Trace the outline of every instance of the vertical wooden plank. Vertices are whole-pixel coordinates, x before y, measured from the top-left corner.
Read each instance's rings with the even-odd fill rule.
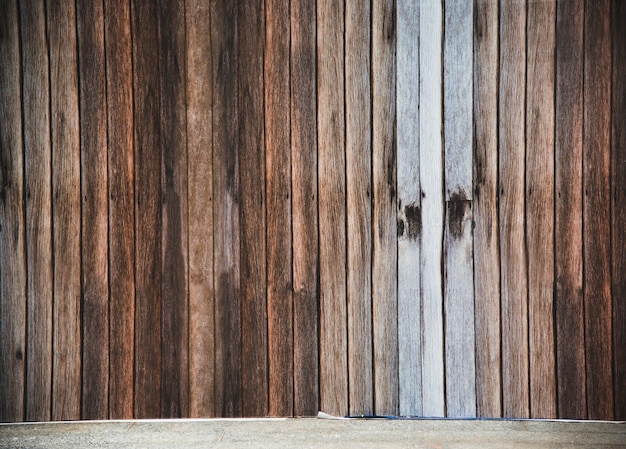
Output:
[[[80,90],[79,94],[81,146],[81,213],[82,239],[81,243],[82,281],[82,330],[83,334],[82,349],[82,375],[81,418],[86,419],[108,419],[109,343],[109,312],[107,171],[107,116],[103,2],[81,0],[76,2]]]
[[[188,236],[186,103],[185,8],[181,0],[160,0],[158,13],[159,47],[159,83],[161,146],[162,247],[161,277],[162,281],[161,338],[161,417],[168,418],[189,417],[189,382],[188,359],[189,336],[188,321]]]
[[[263,105],[263,80],[265,29],[264,1],[257,1],[237,3],[237,42],[236,46],[237,76],[239,84],[238,95],[238,133],[239,175],[241,202],[240,215],[240,235],[242,250],[240,254],[241,266],[242,364],[243,416],[263,416],[268,414],[268,373],[266,247],[265,153]]]
[[[296,416],[316,414],[319,409],[319,362],[318,343],[319,295],[318,278],[319,268],[318,245],[317,135],[316,120],[316,5],[314,1],[302,0],[291,0],[291,52],[290,56],[291,76],[291,136],[292,180],[293,279],[294,347],[294,412]]]
[[[237,143],[237,90],[235,56],[236,29],[237,23],[234,4],[228,0],[212,2],[211,17],[213,100],[213,166],[215,175],[213,192],[214,198],[214,258],[216,295],[215,308],[215,411],[218,416],[240,416],[242,412],[241,371],[241,334],[239,273],[239,187]]]
[[[583,138],[583,242],[585,341],[586,382],[587,394],[588,419],[613,420],[612,333],[611,308],[610,189],[610,151],[611,95],[611,1],[585,1],[584,47]]]
[[[346,296],[346,196],[345,175],[346,161],[345,157],[344,48],[344,4],[342,0],[320,0],[317,5],[317,29],[318,143],[318,163],[320,282],[320,407],[323,412],[344,417],[348,412],[348,388]]]
[[[490,0],[478,0],[475,5],[474,24],[474,99],[474,194],[473,199],[474,235],[474,278],[480,281],[474,283],[476,348],[476,383],[477,417],[498,417],[502,416],[501,363],[500,289],[500,272],[497,194],[498,174],[498,3]]]
[[[134,110],[135,212],[135,334],[134,412],[135,418],[155,418],[161,415],[161,307],[162,290],[161,243],[162,212],[161,207],[161,154],[159,110],[159,67],[158,48],[158,5],[149,0],[132,0],[133,84]]]
[[[186,36],[186,86],[187,120],[189,237],[189,355],[190,417],[216,417],[214,392],[215,384],[215,327],[214,319],[215,307],[213,267],[213,160],[212,133],[212,55],[210,25],[211,21],[210,3],[199,0],[187,0],[185,4]]]
[[[555,211],[555,265],[556,289],[555,296],[557,383],[558,418],[583,418],[587,416],[586,405],[582,281],[583,236],[582,231],[582,109],[583,53],[583,23],[584,5],[582,0],[557,2],[556,43],[556,64],[555,177],[556,200]]]
[[[419,140],[420,158],[419,172],[421,189],[422,215],[422,225],[420,263],[420,276],[422,300],[422,314],[421,319],[423,416],[442,417],[445,413],[444,379],[443,300],[442,258],[444,206],[443,187],[443,148],[442,135],[443,129],[442,92],[442,27],[443,13],[441,0],[420,0],[419,66],[420,79],[419,90],[420,105],[419,112],[419,122],[420,136]]]
[[[472,108],[473,6],[471,0],[446,2],[444,24],[444,115],[446,222],[444,238],[444,287],[446,414],[450,417],[476,417],[475,350],[472,228],[472,144]]]
[[[291,226],[291,162],[290,139],[290,69],[289,65],[290,5],[289,0],[267,0],[266,5],[266,17],[264,75],[266,154],[267,243],[267,293],[269,372],[269,414],[275,416],[293,416],[293,320]]]
[[[26,380],[26,421],[43,421],[51,419],[52,367],[52,229],[51,163],[49,77],[49,61],[46,25],[45,4],[43,0],[20,2],[20,20],[22,67],[22,92],[23,116],[30,118],[23,123],[26,209],[27,295],[27,334],[26,369],[28,374]]]
[[[20,39],[18,25],[18,13],[17,2],[10,0],[3,0],[0,5],[0,269],[0,422],[24,421],[25,387],[26,317],[26,273],[24,193],[24,149],[23,145],[20,66]]]
[[[499,204],[499,220],[501,271],[503,416],[523,418],[529,416],[528,343],[527,262],[524,228],[524,152],[519,150],[525,146],[524,106],[525,86],[526,1],[501,2],[500,9],[500,55],[499,140],[500,199]]]
[[[133,141],[133,82],[130,7],[130,0],[105,0],[105,37],[106,53],[108,145],[109,233],[109,277],[110,281],[109,302],[109,419],[133,419],[134,351],[135,275],[135,210],[134,203],[135,189]]]
[[[626,5],[623,1],[613,0],[611,6],[612,55],[611,116],[611,182],[612,212],[611,216],[612,282],[613,349],[614,395],[614,419],[621,420],[626,419],[626,328],[624,324],[626,320],[626,236],[623,231],[626,227],[626,158],[622,157],[626,149],[626,94],[626,29],[623,25],[626,21]]]
[[[556,386],[553,323],[554,247],[554,90],[555,1],[528,2],[528,4],[527,21],[527,47],[526,162],[526,208],[527,218],[529,346],[530,416],[534,418],[556,418]]]
[[[420,260],[421,204],[419,168],[420,163],[419,142],[419,3],[408,0],[397,0],[397,81],[396,85],[397,141],[398,241],[397,245],[398,263],[398,306],[399,414],[405,416],[418,416],[422,414],[421,331],[421,300],[419,266]]]
[[[51,0],[47,2],[50,69],[52,164],[53,224],[53,290],[53,367],[52,390],[52,420],[70,420],[80,418],[81,386],[81,334],[80,325],[81,277],[81,259],[80,248],[81,226],[80,214],[81,204],[79,119],[76,26],[75,4]]]
[[[372,192],[371,93],[370,79],[371,67],[370,55],[371,35],[371,8],[369,0],[346,1],[345,46],[346,158],[347,210],[347,286],[349,403],[351,415],[371,415],[374,410],[373,385],[372,335]]]

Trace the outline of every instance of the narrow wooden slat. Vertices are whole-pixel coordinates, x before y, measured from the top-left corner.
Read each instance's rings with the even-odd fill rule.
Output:
[[[161,418],[189,417],[189,374],[188,367],[189,327],[188,250],[187,153],[186,129],[185,14],[184,2],[177,0],[159,0],[159,83],[161,146],[162,247],[161,278],[162,282],[161,353],[162,360],[161,373]]]
[[[20,38],[18,26],[18,13],[17,2],[10,0],[3,0],[0,4],[0,125],[0,422],[24,420],[25,389],[26,317],[26,259],[24,211],[24,150],[23,146],[20,65]]]
[[[214,208],[214,221],[215,313],[215,411],[218,416],[240,416],[242,412],[241,371],[241,326],[239,281],[240,277],[239,244],[239,185],[237,145],[237,93],[235,55],[236,15],[233,3],[229,0],[211,2],[211,26],[213,97],[213,167],[215,176],[213,180]]]
[[[291,0],[291,52],[290,56],[291,106],[292,208],[293,255],[294,371],[294,415],[315,415],[319,408],[319,385],[318,320],[319,316],[318,287],[319,260],[318,253],[317,151],[316,106],[316,16],[315,2],[304,0]]]
[[[530,1],[528,5],[527,30],[527,45],[526,156],[526,224],[528,255],[528,284],[530,416],[534,418],[556,418],[556,390],[553,311],[554,257],[554,92],[555,1],[534,2]]]
[[[585,370],[582,283],[583,236],[582,231],[582,107],[583,49],[583,21],[584,5],[582,0],[557,2],[556,43],[556,70],[555,173],[555,256],[555,275],[556,281],[555,302],[558,418],[586,418]]]
[[[132,16],[133,70],[135,191],[135,330],[134,418],[155,418],[161,415],[161,316],[162,280],[161,264],[162,252],[161,241],[162,227],[161,194],[161,150],[159,110],[158,11],[156,3],[145,0],[132,0]]]
[[[243,416],[263,416],[268,414],[268,363],[266,273],[266,239],[265,154],[263,104],[263,77],[265,30],[264,1],[258,0],[237,3],[237,35],[236,54],[238,89],[238,131],[239,175],[241,203],[239,211],[240,221],[240,235],[242,250],[240,254],[241,266],[242,378]]]
[[[188,159],[189,257],[189,357],[190,417],[212,417],[216,415],[214,391],[215,385],[215,325],[214,321],[215,305],[213,267],[213,160],[212,133],[212,53],[210,28],[211,18],[210,4],[201,0],[187,0],[185,4],[186,36],[186,68],[187,136]]]
[[[320,0],[317,5],[317,75],[318,97],[318,162],[320,281],[320,409],[329,414],[343,416],[348,413],[347,315],[346,298],[346,212],[345,159],[344,60],[344,4],[342,0]]]
[[[527,269],[524,228],[524,152],[520,150],[525,146],[524,123],[524,101],[519,100],[525,98],[525,31],[526,1],[502,2],[500,8],[500,33],[499,162],[500,178],[499,221],[501,269],[501,285],[503,416],[508,417],[529,417],[528,340]]]
[[[82,377],[81,418],[86,419],[108,419],[109,351],[109,312],[107,170],[107,116],[103,2],[81,0],[76,2],[79,72],[80,85],[81,181],[82,198],[81,211],[82,240],[81,245],[82,279]]]
[[[443,100],[442,71],[442,25],[443,13],[441,0],[422,0],[420,4],[419,67],[420,78],[419,91],[420,166],[419,171],[421,189],[422,215],[422,246],[420,256],[420,276],[422,300],[422,314],[421,319],[423,416],[443,417],[445,413],[444,378],[443,301],[442,257],[444,206],[442,121],[443,117],[442,104]]]
[[[78,93],[78,76],[75,8],[73,3],[49,2],[47,6],[50,67],[52,165],[53,259],[53,335],[52,420],[70,420],[80,418],[81,392],[81,332],[80,328],[81,306],[81,257],[80,253],[81,221],[80,217],[81,203],[79,116]]]
[[[420,163],[419,140],[419,3],[408,0],[398,0],[397,5],[397,82],[396,99],[397,121],[397,141],[398,241],[397,246],[398,256],[398,317],[399,371],[399,414],[405,416],[417,416],[422,414],[421,333],[421,301],[419,267],[420,260],[421,204],[419,167]]]
[[[20,20],[22,67],[22,98],[23,116],[30,118],[23,123],[25,167],[27,278],[27,336],[26,421],[43,421],[51,419],[52,345],[52,223],[50,115],[49,80],[49,59],[47,42],[45,5],[43,0],[20,2]]]
[[[370,83],[371,63],[370,57],[371,35],[371,6],[368,0],[346,1],[345,24],[345,65],[346,149],[347,220],[347,284],[349,403],[351,415],[370,415],[374,413],[372,342],[372,196],[371,87]]]
[[[500,289],[499,234],[497,199],[498,195],[498,114],[498,3],[490,0],[480,0],[475,3],[474,44],[474,180],[473,213],[474,221],[474,280],[475,311],[476,353],[476,383],[477,417],[498,417],[502,416],[501,363]]]

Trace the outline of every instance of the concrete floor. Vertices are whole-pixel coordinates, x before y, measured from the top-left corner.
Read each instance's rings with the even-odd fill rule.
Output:
[[[312,418],[281,419],[147,420],[128,421],[0,424],[0,448],[30,449],[119,448],[165,448],[169,449],[222,448],[353,448],[478,448],[482,449],[501,448],[626,448],[626,422],[515,421],[493,420],[411,420],[359,419],[343,420]]]

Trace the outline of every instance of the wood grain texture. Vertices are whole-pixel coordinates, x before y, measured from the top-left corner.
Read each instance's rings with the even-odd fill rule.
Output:
[[[530,1],[527,10],[526,119],[526,238],[528,253],[528,290],[530,418],[557,418],[553,307],[554,263],[554,62],[556,2],[552,1],[534,2]]]
[[[524,117],[524,102],[519,99],[525,98],[524,70],[526,57],[525,46],[526,1],[514,2],[504,2],[500,5],[499,138],[499,176],[500,181],[499,218],[501,278],[503,417],[529,417],[528,340],[527,261],[524,228],[524,152],[519,149],[525,148]]]
[[[319,409],[319,355],[318,351],[319,335],[319,271],[318,212],[316,98],[316,14],[315,3],[307,0],[291,0],[291,51],[290,56],[291,112],[292,204],[293,259],[294,367],[294,416],[315,415]]]
[[[109,224],[109,277],[110,281],[109,300],[109,419],[133,419],[134,359],[135,268],[135,210],[134,203],[135,191],[133,133],[133,82],[130,3],[126,0],[105,0],[105,16],[106,76],[107,109]]]
[[[480,281],[474,283],[476,348],[476,383],[477,417],[502,417],[501,348],[500,294],[500,274],[498,208],[498,36],[498,4],[490,0],[480,0],[475,3],[474,40],[474,91],[473,95],[474,145],[474,186],[473,207],[474,229],[474,279]]]
[[[49,1],[47,7],[50,66],[52,170],[53,176],[52,192],[53,234],[53,351],[52,404],[51,419],[56,420],[80,419],[81,393],[81,331],[80,327],[81,307],[81,256],[80,252],[81,232],[80,134],[79,121],[77,43],[76,34],[76,13],[74,4],[55,1]]]
[[[108,229],[107,117],[104,33],[104,2],[80,1],[76,2],[79,79],[90,81],[80,83],[79,102],[80,113],[81,177],[81,215],[82,237],[81,241],[82,313],[82,374],[81,419],[108,419],[109,351],[109,318]]]
[[[161,353],[162,247],[161,148],[161,125],[159,115],[159,74],[158,3],[142,0],[133,0],[132,5],[133,80],[134,118],[135,206],[135,331],[134,418],[156,418],[161,416],[162,357]]]
[[[585,362],[584,347],[583,289],[582,180],[582,114],[583,100],[582,96],[583,68],[583,0],[566,2],[557,2],[557,12],[556,33],[558,37],[556,45],[556,72],[555,173],[555,193],[556,197],[555,212],[555,273],[556,287],[555,296],[557,387],[558,418],[586,418]]]
[[[406,416],[417,416],[422,414],[421,333],[421,297],[419,267],[420,262],[421,202],[419,168],[420,163],[419,144],[419,3],[408,0],[398,0],[397,5],[396,21],[397,27],[397,81],[396,85],[397,143],[397,206],[398,234],[397,238],[398,266],[398,308],[399,414]]]
[[[320,305],[320,410],[333,415],[344,416],[348,414],[348,374],[346,280],[346,180],[344,78],[344,4],[342,0],[320,0],[317,5],[317,26],[318,158],[319,227]]]
[[[27,300],[26,279],[25,215],[24,210],[24,153],[22,127],[20,43],[18,24],[18,10],[16,1],[3,0],[0,4],[0,76],[0,343],[0,422],[21,421],[25,419],[26,315]]]
[[[610,1],[585,2],[585,11],[583,119],[583,242],[585,341],[586,382],[587,394],[587,411],[589,419],[613,420],[613,403],[611,293],[611,253],[610,232],[611,228],[610,193],[611,55],[611,31]]]
[[[242,378],[243,416],[265,416],[268,412],[268,363],[266,242],[265,152],[263,102],[263,80],[265,36],[265,24],[264,1],[257,0],[237,4],[237,47],[238,111],[239,182],[241,199],[240,216],[240,239],[245,248],[240,254],[241,268]]]
[[[288,416],[293,414],[293,309],[291,203],[290,97],[290,68],[289,64],[290,16],[288,0],[266,1],[266,19],[264,72],[266,168],[267,230],[267,303],[268,325],[269,377],[269,414],[275,416]]]
[[[443,116],[442,42],[442,25],[443,17],[442,2],[438,0],[423,0],[420,4],[420,32],[419,39],[420,65],[419,70],[420,74],[419,95],[420,101],[419,118],[420,136],[419,140],[420,158],[420,176],[422,212],[422,250],[420,256],[420,276],[422,300],[422,368],[423,416],[445,416],[444,375],[443,305],[443,280],[441,270],[443,261],[444,199],[442,120]]]
[[[186,95],[188,170],[189,248],[189,361],[190,417],[216,417],[215,402],[215,295],[213,257],[214,253],[213,240],[213,203],[213,153],[212,138],[213,98],[212,71],[211,12],[209,3],[199,0],[187,0],[185,4],[186,36]]]
[[[374,402],[372,344],[372,147],[371,131],[372,127],[371,57],[370,53],[371,39],[371,6],[368,0],[346,2],[345,58],[346,64],[345,70],[346,144],[347,224],[347,284],[349,403],[351,415],[367,415],[374,413]]]

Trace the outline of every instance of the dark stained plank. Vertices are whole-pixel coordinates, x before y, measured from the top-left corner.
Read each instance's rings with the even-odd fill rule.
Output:
[[[211,417],[216,415],[214,394],[215,384],[215,327],[214,320],[215,306],[213,266],[213,171],[212,122],[212,63],[210,23],[210,3],[200,0],[187,0],[185,4],[186,32],[186,67],[187,135],[188,163],[189,253],[189,359],[190,417]]]
[[[133,140],[133,84],[130,0],[105,0],[105,39],[106,49],[108,165],[109,213],[109,277],[110,281],[109,304],[109,419],[133,419],[134,363],[135,263],[134,153]]]
[[[554,256],[554,93],[555,1],[530,2],[527,11],[527,45],[526,144],[526,239],[528,251],[528,286],[530,417],[535,418],[556,418],[556,390],[553,310]]]
[[[131,18],[131,31],[133,47],[134,150],[135,172],[135,333],[134,412],[135,418],[156,418],[161,416],[162,357],[161,352],[162,248],[161,150],[159,106],[158,11],[156,3],[148,0],[132,0]]]
[[[319,409],[319,363],[318,342],[319,294],[318,279],[319,267],[318,244],[317,157],[316,96],[316,16],[315,2],[304,0],[291,0],[291,43],[290,66],[291,94],[291,139],[292,181],[293,282],[294,344],[294,416],[315,415]]]
[[[186,99],[185,14],[184,2],[178,0],[160,0],[158,9],[159,51],[159,83],[161,146],[162,256],[161,269],[162,291],[161,326],[161,418],[189,417],[189,382],[188,359],[189,336],[188,321],[188,236]]]
[[[240,279],[242,339],[242,388],[244,416],[265,416],[268,412],[268,363],[266,273],[266,238],[265,153],[263,105],[264,53],[265,32],[264,1],[237,2],[237,31],[236,52],[237,74],[238,140],[240,196],[241,206],[239,210],[241,251],[240,255],[241,271]]]
[[[556,71],[555,174],[555,281],[556,356],[557,366],[557,401],[559,418],[583,418],[587,417],[586,408],[583,309],[583,284],[582,261],[583,256],[582,213],[582,108],[583,56],[583,0],[557,2],[556,43]]]
[[[53,181],[52,185],[53,237],[53,335],[52,420],[70,420],[80,418],[81,394],[81,331],[80,327],[81,307],[81,257],[80,252],[81,230],[80,138],[79,130],[78,75],[75,8],[73,3],[49,1],[47,7],[50,66],[52,167]]]
[[[230,0],[223,0],[211,4],[212,77],[213,81],[213,125],[214,215],[215,319],[215,411],[218,416],[242,416],[241,341],[239,231],[239,184],[237,144],[237,92],[235,54],[236,15],[234,6]]]
[[[611,88],[611,31],[610,1],[585,1],[583,123],[583,214],[583,242],[585,342],[586,381],[587,393],[587,411],[589,419],[613,420],[612,332],[611,311],[611,264],[610,160]]]
[[[25,420],[25,412],[26,322],[26,264],[24,194],[24,153],[22,127],[22,120],[20,62],[20,38],[18,26],[18,11],[17,2],[10,0],[2,0],[0,4],[0,422]]]
[[[266,170],[267,230],[267,302],[269,369],[269,414],[273,416],[291,416],[293,411],[293,318],[291,228],[291,178],[289,53],[290,29],[289,0],[267,0],[266,5],[265,57],[264,64]]]
[[[479,0],[475,3],[474,36],[474,99],[473,103],[474,131],[474,186],[473,207],[474,229],[474,277],[480,281],[474,283],[476,348],[476,396],[478,417],[500,417],[502,413],[500,297],[500,273],[498,219],[498,114],[498,3],[491,0]]]
[[[318,147],[319,235],[320,297],[320,410],[333,415],[344,416],[348,413],[348,387],[346,277],[347,258],[346,251],[345,131],[344,74],[344,4],[342,0],[320,0],[317,5],[317,29]]]
[[[345,54],[346,160],[347,210],[347,287],[349,402],[351,415],[370,415],[374,413],[373,382],[372,338],[372,200],[371,92],[370,77],[371,72],[370,49],[371,43],[370,2],[366,0],[345,2]]]
[[[81,177],[81,223],[83,236],[81,244],[82,308],[82,374],[81,419],[108,419],[109,349],[108,211],[107,172],[107,117],[104,33],[104,3],[88,0],[76,1],[79,74],[80,83],[79,102],[80,111]]]
[[[529,417],[528,341],[527,264],[524,235],[524,152],[520,150],[525,144],[524,109],[525,85],[526,0],[500,3],[499,138],[499,177],[500,181],[499,218],[501,277],[502,353],[503,417]]]

